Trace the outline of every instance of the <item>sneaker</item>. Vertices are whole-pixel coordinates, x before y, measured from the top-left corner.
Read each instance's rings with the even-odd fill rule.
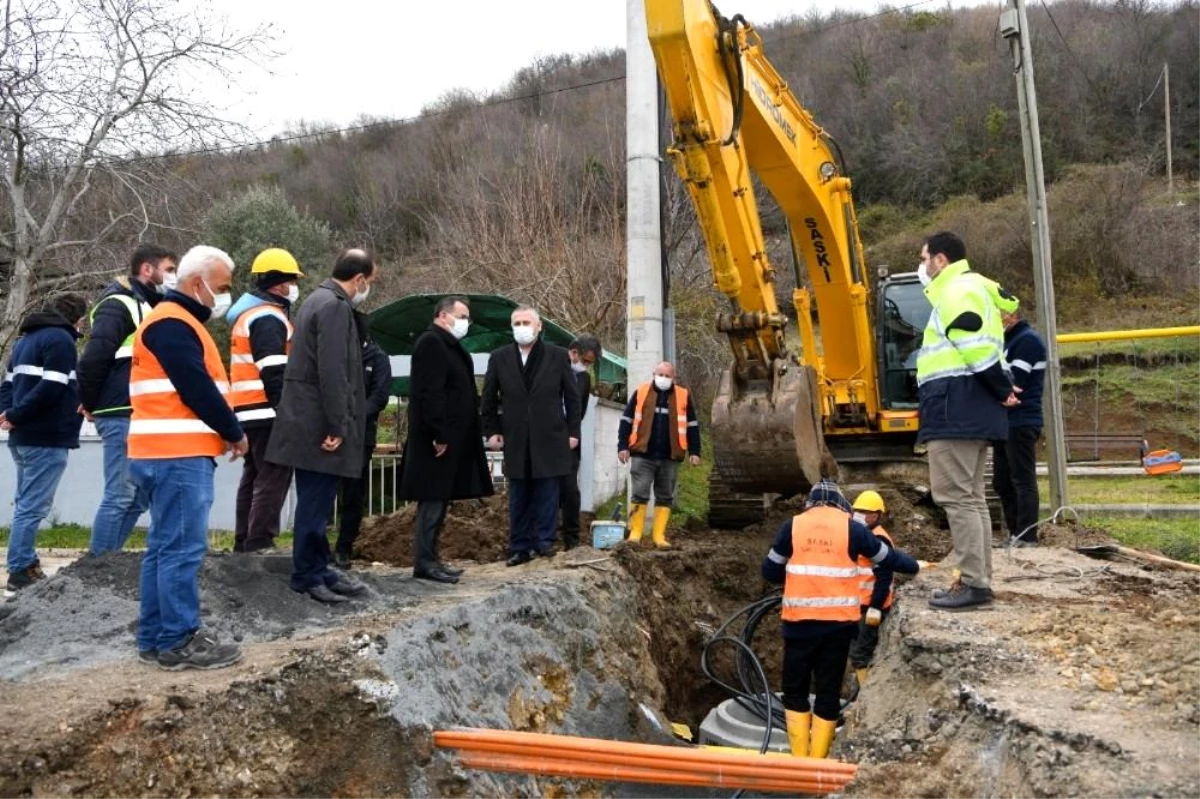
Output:
[[[337,573],[337,578],[335,582],[327,587],[333,592],[345,596],[359,596],[367,592],[367,586],[360,582],[349,577],[348,575]]]
[[[982,589],[969,586],[961,582],[957,582],[947,591],[938,596],[933,596],[929,601],[929,605],[936,609],[951,611],[970,610],[977,607],[989,605],[994,601],[994,593],[989,589]]]
[[[155,649],[150,649],[146,650],[139,650],[137,656],[139,662],[149,665],[158,665],[158,651]]]
[[[1038,540],[1018,539],[1013,539],[1010,545],[1014,548],[1027,548],[1038,547]]]
[[[234,644],[220,644],[216,636],[211,633],[199,631],[191,636],[182,646],[171,650],[159,652],[157,660],[159,667],[165,670],[176,671],[188,669],[199,669],[204,670],[221,668],[233,665],[242,659],[242,651]]]
[[[42,570],[36,563],[22,570],[9,574],[7,585],[7,589],[11,591],[18,591],[46,578],[45,574]]]
[[[333,604],[351,601],[347,597],[333,591],[328,587],[321,583],[307,589],[305,593],[320,602],[328,604]]]

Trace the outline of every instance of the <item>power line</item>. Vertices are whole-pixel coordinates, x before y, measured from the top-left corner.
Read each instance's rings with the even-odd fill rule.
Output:
[[[1070,46],[1058,25],[1050,9],[1045,0],[1040,0],[1040,2],[1064,46],[1064,48],[1081,74],[1082,74],[1089,86],[1095,93],[1099,94],[1099,90],[1077,56]]]
[[[453,108],[325,130],[282,136],[242,143],[219,145],[180,152],[124,157],[115,157],[107,159],[109,163],[120,164],[135,163],[222,153],[329,136],[337,136],[388,127],[395,127],[435,118],[461,111],[474,111],[623,81],[627,77],[623,74],[572,85],[511,97],[487,100],[465,109]],[[937,0],[920,0],[901,7],[888,9],[868,16],[849,19],[811,29],[784,34],[763,41],[764,46],[803,36],[815,35],[837,28],[860,23],[932,3]]]

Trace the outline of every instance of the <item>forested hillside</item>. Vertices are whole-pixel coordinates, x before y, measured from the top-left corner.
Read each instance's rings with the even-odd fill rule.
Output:
[[[183,249],[204,239],[244,255],[267,243],[295,247],[312,274],[323,274],[332,250],[352,242],[375,248],[388,269],[376,300],[430,290],[494,291],[532,302],[573,329],[596,331],[609,348],[622,350],[624,296],[624,56],[609,52],[540,59],[514,76],[501,94],[483,98],[460,92],[435,100],[416,121],[364,121],[352,131],[305,130],[239,151],[128,159],[120,164],[118,180],[98,173],[63,238],[86,241],[125,211],[137,210],[93,245],[58,249],[40,268],[40,288],[98,286],[141,236]],[[922,234],[948,226],[963,232],[976,265],[1032,297],[1015,83],[1007,44],[997,33],[998,8],[942,9],[927,7],[872,15],[818,14],[760,27],[767,53],[802,102],[839,143],[852,176],[871,265],[914,268]],[[1061,1],[1029,8],[1052,216],[1061,323],[1087,324],[1112,302],[1143,296],[1195,321],[1198,247],[1196,178],[1200,172],[1200,43],[1198,3]],[[726,359],[725,344],[710,332],[717,301],[688,200],[673,173],[666,176],[665,232],[670,262],[670,301],[677,307],[686,369],[700,382]],[[1166,197],[1163,68],[1169,63],[1176,194]],[[780,222],[768,203],[764,205],[773,260],[788,265]],[[386,92],[389,82],[420,77],[362,75]],[[780,299],[787,306],[791,285],[779,283]]]

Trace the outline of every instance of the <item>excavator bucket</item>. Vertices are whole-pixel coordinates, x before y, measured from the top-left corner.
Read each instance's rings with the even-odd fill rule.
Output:
[[[822,462],[826,457],[815,371],[811,367],[790,365],[781,370],[777,361],[774,380],[739,384],[730,370],[724,373],[713,405],[712,423],[715,465],[722,481],[729,490],[746,494],[774,493],[788,495],[805,492],[822,477]]]

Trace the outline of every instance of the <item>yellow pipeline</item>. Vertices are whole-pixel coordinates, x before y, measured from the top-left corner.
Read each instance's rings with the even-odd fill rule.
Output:
[[[1078,333],[1060,334],[1055,338],[1058,343],[1092,342],[1099,341],[1124,340],[1171,337],[1200,336],[1200,326],[1184,326],[1180,327],[1127,330],[1123,331],[1106,331],[1086,333]]]

